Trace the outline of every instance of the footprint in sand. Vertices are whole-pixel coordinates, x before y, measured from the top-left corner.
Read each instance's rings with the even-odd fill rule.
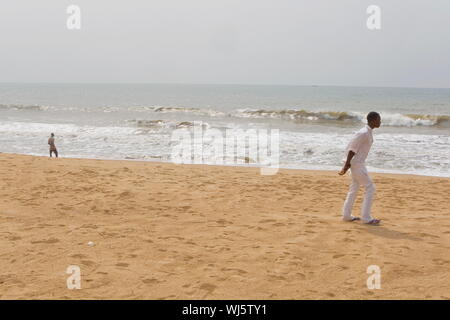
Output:
[[[95,262],[90,260],[83,260],[80,262],[84,265],[89,267],[95,265]]]
[[[278,280],[283,281],[287,279],[283,276],[277,275],[268,275],[268,277],[272,280]]]
[[[276,222],[276,220],[272,219],[262,219],[264,220],[260,220],[259,223],[265,223]]]
[[[177,236],[165,236],[163,237],[158,237],[158,239],[169,239],[171,238],[179,240],[185,240],[185,238]]]
[[[431,235],[433,234],[423,233],[424,232],[417,234],[421,237],[426,237],[435,238],[439,238],[439,236]]]
[[[449,264],[450,262],[450,260],[439,259],[437,258],[438,259],[433,259],[433,262],[439,265]]]
[[[183,206],[176,208],[178,209],[182,212],[185,212],[191,209],[193,207],[189,206]]]
[[[205,295],[201,298],[203,299],[208,295],[212,294],[213,292],[217,287],[218,286],[208,283],[204,283],[200,285],[199,289],[204,290],[206,291]]]
[[[87,256],[83,254],[74,254],[69,256],[72,258],[79,259],[87,258]]]
[[[280,227],[285,226],[285,224],[280,222],[278,222],[271,225],[274,227]]]
[[[127,267],[130,265],[127,263],[117,263],[116,266],[123,267]]]
[[[128,199],[133,197],[133,194],[132,193],[128,191],[123,191],[125,192],[120,193],[118,197],[116,198],[121,199]]]
[[[160,282],[162,282],[155,278],[152,278],[148,279],[143,279],[142,282],[146,284],[156,284]]]
[[[220,270],[225,271],[237,271],[238,273],[242,275],[242,274],[246,274],[248,272],[246,271],[241,269],[235,268],[227,268],[225,267]]]
[[[156,298],[156,300],[165,300],[167,299],[172,300],[177,297],[175,296],[177,295],[168,295],[170,296]]]
[[[49,244],[58,243],[59,241],[59,239],[55,238],[51,237],[53,238],[51,238],[44,240],[35,241],[31,241],[32,244],[37,244],[42,243]]]
[[[302,273],[296,273],[296,276],[300,278],[301,279],[306,279],[306,276]]]

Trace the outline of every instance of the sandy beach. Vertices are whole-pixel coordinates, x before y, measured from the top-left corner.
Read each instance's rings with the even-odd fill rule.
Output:
[[[351,178],[338,176],[337,172],[327,171],[281,170],[275,176],[261,176],[258,168],[193,165],[176,165],[168,163],[72,159],[0,154],[0,299],[424,299],[450,299],[450,212],[449,205],[450,179],[409,175],[371,174],[377,189],[372,215],[383,220],[379,227],[341,221],[341,209]],[[368,265],[378,265],[381,270],[381,290],[369,290],[366,285]],[[71,264],[81,268],[81,290],[69,290],[65,282],[69,276],[65,271]],[[353,214],[359,215],[362,197],[362,189]]]

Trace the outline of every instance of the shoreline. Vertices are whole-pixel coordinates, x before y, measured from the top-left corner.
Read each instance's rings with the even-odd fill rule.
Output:
[[[248,168],[254,168],[258,169],[265,168],[259,165],[245,164],[221,164],[223,165],[215,164],[209,164],[205,163],[197,164],[192,163],[190,164],[176,164],[170,161],[166,161],[159,159],[151,159],[147,160],[139,159],[117,159],[73,157],[60,157],[57,159],[82,160],[88,160],[111,161],[125,161],[143,163],[152,163],[169,164],[187,166],[193,166],[225,167]],[[415,177],[436,178],[450,179],[450,175],[448,176],[428,175],[424,174],[406,173],[400,172],[393,170],[391,171],[382,169],[383,171],[374,170],[369,165],[368,167],[369,174],[380,175],[388,175],[411,176]],[[290,170],[295,171],[316,172],[314,171],[322,172],[326,172],[330,173],[335,171],[336,175],[338,171],[340,171],[341,167],[336,167],[336,169],[307,169],[291,167],[284,167],[280,166],[278,170]],[[49,158],[49,156],[34,154],[26,154],[14,153],[0,152],[0,155],[26,156],[44,158]],[[345,175],[350,175],[350,170],[349,172]]]

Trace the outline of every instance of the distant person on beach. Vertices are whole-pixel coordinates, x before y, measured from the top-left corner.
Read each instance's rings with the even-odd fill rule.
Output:
[[[346,150],[347,158],[343,168],[339,173],[339,175],[345,175],[349,168],[351,171],[352,180],[343,208],[343,220],[348,221],[353,221],[360,220],[360,218],[352,216],[351,212],[360,186],[364,186],[365,192],[361,214],[363,222],[370,225],[378,225],[380,220],[372,218],[371,213],[371,208],[375,191],[375,187],[366,169],[365,162],[373,142],[372,132],[374,128],[379,128],[381,123],[381,116],[376,112],[370,112],[367,116],[367,125],[356,133],[349,143]]]
[[[54,133],[51,133],[51,137],[48,139],[48,143],[50,147],[50,157],[52,157],[52,153],[55,153],[56,158],[58,158],[58,152],[56,148],[55,143]]]

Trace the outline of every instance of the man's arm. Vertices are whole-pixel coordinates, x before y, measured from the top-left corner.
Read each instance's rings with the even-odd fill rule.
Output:
[[[345,162],[344,166],[340,172],[339,171],[339,175],[343,175],[347,172],[351,165],[351,163],[350,165],[351,160],[355,154],[356,153],[350,150],[348,153],[346,162]]]
[[[354,155],[358,152],[360,148],[364,143],[367,138],[367,135],[363,132],[359,131],[361,132],[357,132],[350,142],[347,148],[348,152],[346,163],[345,162],[343,169],[338,174],[343,175],[347,172],[351,165],[350,162]]]

